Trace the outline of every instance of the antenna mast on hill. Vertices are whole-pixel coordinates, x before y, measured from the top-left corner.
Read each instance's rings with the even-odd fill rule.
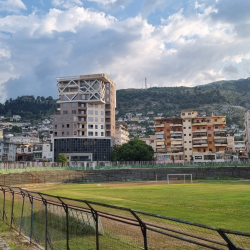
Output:
[[[145,78],[145,90],[147,90],[147,78]]]

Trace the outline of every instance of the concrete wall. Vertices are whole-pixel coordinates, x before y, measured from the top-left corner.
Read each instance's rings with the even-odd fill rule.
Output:
[[[62,182],[75,182],[79,183],[92,182],[120,181],[137,181],[135,180],[151,181],[156,179],[156,174],[158,180],[164,180],[167,178],[167,174],[192,174],[194,178],[215,178],[213,179],[222,178],[239,178],[250,179],[250,167],[221,167],[201,168],[195,167],[197,168],[166,168],[144,169],[122,169],[100,170],[73,170],[65,171],[67,170],[55,171],[39,171],[0,175],[0,183],[3,185],[19,185],[31,183]]]

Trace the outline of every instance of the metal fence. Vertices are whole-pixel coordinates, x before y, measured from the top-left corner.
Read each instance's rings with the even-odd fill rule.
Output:
[[[250,233],[239,232],[217,228],[158,215],[137,211],[131,209],[93,202],[85,200],[72,199],[28,191],[17,187],[11,187],[0,185],[0,216],[2,220],[13,228],[30,241],[41,249],[46,249],[54,250],[58,249],[75,250],[81,249],[88,250],[97,249],[109,250],[126,249],[130,250],[137,249],[151,250],[176,249],[188,250],[192,249],[239,250],[250,249]]]

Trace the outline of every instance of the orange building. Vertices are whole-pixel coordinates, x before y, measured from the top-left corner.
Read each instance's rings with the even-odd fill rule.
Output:
[[[189,162],[192,160],[195,162],[209,162],[213,161],[218,162],[223,162],[226,148],[228,143],[226,131],[224,128],[226,124],[226,116],[213,116],[208,117],[206,116],[198,117],[197,111],[187,110],[185,111],[181,111],[181,118],[155,118],[156,152],[156,159],[159,163],[180,162]]]

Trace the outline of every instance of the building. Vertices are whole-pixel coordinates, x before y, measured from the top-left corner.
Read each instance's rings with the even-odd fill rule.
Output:
[[[65,153],[69,160],[76,161],[111,161],[111,149],[115,142],[115,119],[116,97],[116,84],[104,74],[94,74],[92,75],[85,75],[66,77],[61,77],[57,78],[57,83],[59,99],[57,103],[60,105],[59,112],[61,113],[53,116],[53,131],[54,153],[54,160],[59,153]]]
[[[124,124],[116,124],[115,131],[115,144],[118,145],[123,145],[123,144],[128,142],[129,140],[129,130],[124,127]]]
[[[48,143],[43,143],[45,144],[38,144],[33,146],[33,160],[40,161],[52,161],[53,159],[52,144]]]
[[[245,117],[245,123],[244,121],[245,129],[244,137],[245,143],[245,150],[249,158],[250,156],[250,110],[248,110],[247,112],[246,110]]]
[[[212,161],[219,162],[224,162],[225,151],[228,144],[226,131],[224,128],[226,124],[226,116],[215,116],[205,117],[207,116],[198,117],[197,111],[189,110],[181,111],[181,118],[155,118],[156,152],[156,159],[159,163],[178,162],[188,162],[192,161],[197,162],[208,162]]]
[[[16,143],[19,144],[34,144],[39,143],[39,138],[37,137],[32,137],[34,136],[28,137],[30,136],[13,136],[11,137],[10,138],[10,142]]]
[[[138,139],[143,141],[148,145],[150,145],[153,149],[155,153],[156,151],[156,135],[150,135],[150,138],[140,138]]]
[[[10,141],[1,140],[0,143],[0,161],[5,162],[10,162],[15,161],[16,153],[16,144],[14,143],[8,142]]]
[[[33,160],[33,147],[31,143],[21,143],[23,144],[18,144],[16,150],[16,160],[19,161],[29,161]]]

